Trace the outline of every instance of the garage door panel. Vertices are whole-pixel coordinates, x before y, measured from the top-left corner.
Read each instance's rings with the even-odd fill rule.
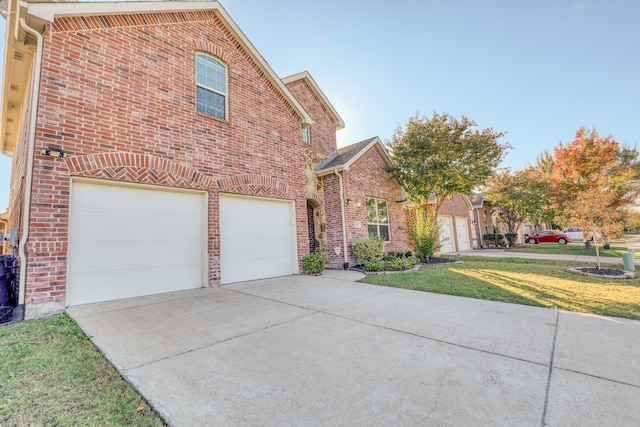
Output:
[[[441,245],[439,249],[440,253],[450,253],[455,251],[455,244],[452,223],[452,218],[449,216],[438,216],[437,218],[440,226],[440,230],[439,237]]]
[[[471,244],[469,234],[469,230],[467,218],[460,217],[455,219],[456,223],[456,226],[458,241],[459,250],[471,250]]]
[[[291,242],[289,238],[270,239],[261,241],[249,238],[239,238],[226,240],[224,248],[224,259],[251,259],[277,257],[286,257],[291,259]]]
[[[137,187],[81,181],[72,184],[69,260],[69,273],[68,304],[73,305],[197,288],[202,286],[205,277],[206,225],[206,198],[203,193],[171,191],[163,187]]]
[[[220,197],[221,260],[221,280],[223,284],[292,274],[296,272],[297,262],[295,246],[295,225],[293,221],[293,211],[291,202],[252,197],[237,197],[225,195]]]

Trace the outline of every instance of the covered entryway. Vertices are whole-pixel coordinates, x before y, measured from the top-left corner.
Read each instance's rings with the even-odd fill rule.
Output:
[[[290,201],[273,199],[222,194],[220,198],[221,272],[221,283],[225,284],[258,279],[297,274],[297,255],[294,203]]]
[[[71,189],[69,236],[67,305],[77,305],[191,289],[202,287],[206,282],[207,197],[205,192],[146,185],[132,185],[103,180],[73,180]]]
[[[451,216],[439,216],[437,217],[440,227],[439,238],[441,246],[439,250],[441,254],[455,252],[455,244],[452,220]]]
[[[456,232],[458,245],[458,251],[469,250],[471,249],[470,235],[469,230],[467,218],[461,217],[455,217],[456,228]]]

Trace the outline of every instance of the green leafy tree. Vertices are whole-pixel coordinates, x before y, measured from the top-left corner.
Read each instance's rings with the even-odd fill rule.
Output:
[[[515,234],[524,220],[529,219],[538,222],[542,219],[546,220],[551,209],[551,203],[548,196],[551,186],[542,173],[532,166],[524,170],[513,173],[509,170],[502,171],[491,178],[486,187],[485,196],[491,203],[493,210],[497,213],[498,217],[506,226],[509,234]]]
[[[431,118],[415,116],[409,119],[405,127],[399,126],[389,144],[395,164],[387,168],[387,172],[405,189],[408,200],[414,203],[418,211],[430,216],[427,222],[417,223],[423,228],[418,239],[425,244],[437,241],[438,235],[437,214],[443,202],[456,194],[470,194],[472,190],[484,184],[493,174],[511,146],[498,142],[504,134],[489,129],[479,130],[475,128],[477,124],[464,116],[459,120],[447,114],[434,113]]]
[[[432,197],[434,208],[433,213],[437,214],[439,208],[444,201],[456,194],[470,194],[472,190],[484,184],[494,173],[511,146],[498,142],[504,134],[491,129],[477,130],[475,122],[463,116],[460,121],[446,113],[442,114],[434,113],[431,118],[415,116],[410,119],[404,128],[399,126],[389,144],[395,164],[386,169],[392,176],[406,191],[407,198],[420,206],[427,206]]]

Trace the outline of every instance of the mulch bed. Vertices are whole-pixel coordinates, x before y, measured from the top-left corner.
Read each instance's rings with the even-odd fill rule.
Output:
[[[607,269],[589,268],[583,267],[585,268],[578,268],[578,270],[588,273],[599,275],[614,276],[624,276],[624,271],[617,269]]]
[[[457,262],[457,260],[450,258],[444,258],[435,257],[425,260],[420,261],[425,264],[438,264],[453,263]]]

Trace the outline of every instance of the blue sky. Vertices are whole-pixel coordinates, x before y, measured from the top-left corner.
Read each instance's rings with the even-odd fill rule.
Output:
[[[224,0],[220,2],[277,74],[283,77],[305,70],[310,72],[345,121],[346,128],[338,132],[338,145],[343,146],[374,136],[389,140],[396,128],[416,113],[429,116],[435,111],[474,119],[482,129],[488,127],[508,134],[501,140],[514,146],[502,166],[520,169],[534,161],[537,154],[560,143],[571,141],[579,126],[594,127],[603,135],[612,134],[620,143],[632,146],[640,143],[638,120],[640,116],[640,54],[640,2],[625,0],[584,0],[580,1],[548,0],[529,2],[506,0],[397,1],[361,0],[326,0],[319,2],[284,0]],[[9,182],[9,158],[0,155],[0,212],[7,205]],[[0,19],[0,33],[4,34],[4,19]]]

